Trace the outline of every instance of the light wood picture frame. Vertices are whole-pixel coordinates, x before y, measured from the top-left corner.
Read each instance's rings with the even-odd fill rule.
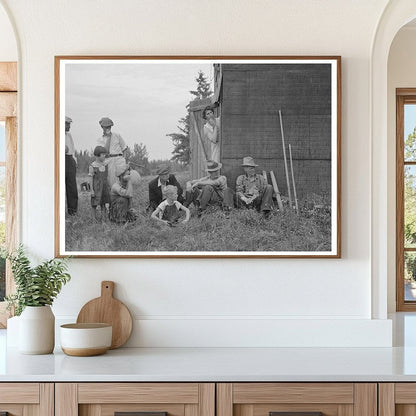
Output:
[[[55,56],[55,256],[60,257],[70,255],[78,257],[209,258],[339,258],[341,254],[341,56]]]

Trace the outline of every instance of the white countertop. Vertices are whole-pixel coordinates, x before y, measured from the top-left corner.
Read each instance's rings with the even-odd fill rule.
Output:
[[[57,344],[53,355],[24,355],[19,353],[17,349],[6,345],[6,330],[0,330],[0,381],[73,382],[228,382],[301,382],[328,381],[375,382],[416,381],[416,335],[416,314],[395,314],[394,321],[395,347],[389,348],[120,348],[95,357],[72,357],[65,355]]]
[[[281,381],[416,381],[416,348],[407,348],[398,347],[394,348],[121,348],[96,357],[69,357],[57,348],[54,354],[46,355],[22,355],[15,349],[7,349],[0,359],[0,381],[79,382],[121,381],[130,382],[194,382]]]

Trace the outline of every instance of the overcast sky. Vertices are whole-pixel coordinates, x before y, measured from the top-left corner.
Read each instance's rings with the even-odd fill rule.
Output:
[[[73,119],[71,131],[77,150],[92,150],[103,131],[98,122],[103,117],[109,117],[114,121],[113,131],[119,133],[130,147],[135,143],[145,143],[150,159],[171,159],[173,147],[171,139],[165,134],[177,132],[178,120],[186,115],[186,105],[194,98],[188,91],[196,89],[196,77],[201,69],[211,82],[213,78],[213,65],[206,62],[198,63],[183,63],[174,64],[165,62],[160,64],[148,63],[84,63],[80,61],[75,64],[69,63],[65,66],[65,114]]]

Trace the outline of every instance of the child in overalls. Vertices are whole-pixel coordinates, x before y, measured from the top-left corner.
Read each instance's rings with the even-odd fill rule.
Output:
[[[110,191],[108,181],[108,159],[106,159],[107,151],[103,146],[97,146],[94,150],[95,161],[93,161],[89,167],[89,175],[91,183],[91,205],[93,218],[100,221],[104,218],[108,218],[110,202]],[[100,207],[100,211],[96,208]]]
[[[166,199],[159,204],[155,211],[152,212],[151,218],[166,224],[170,226],[174,226],[180,221],[181,215],[181,211],[185,211],[185,219],[181,222],[185,223],[189,221],[190,213],[189,209],[177,201],[178,196],[177,187],[172,185],[168,185],[165,189],[165,195]]]

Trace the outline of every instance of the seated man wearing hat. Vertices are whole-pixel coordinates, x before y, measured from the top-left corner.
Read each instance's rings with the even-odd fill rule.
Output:
[[[182,204],[184,201],[182,194],[183,194],[183,190],[181,186],[174,175],[170,173],[170,167],[167,165],[161,165],[157,170],[158,176],[149,182],[149,205],[146,212],[152,213],[159,205],[165,198],[165,190],[168,185],[176,186],[177,190],[178,196],[177,200]]]
[[[186,199],[184,204],[187,208],[192,202],[198,209],[198,216],[201,216],[208,205],[221,205],[227,213],[233,206],[233,195],[232,190],[227,187],[227,179],[224,175],[220,175],[220,170],[223,164],[212,160],[208,160],[206,170],[209,175],[186,183]]]
[[[97,145],[104,147],[108,153],[107,157],[110,159],[108,165],[108,181],[110,189],[114,183],[118,182],[116,174],[116,166],[118,165],[123,166],[126,162],[125,158],[125,154],[127,149],[127,145],[121,136],[117,133],[111,131],[111,129],[114,124],[112,120],[108,117],[104,117],[100,119],[99,123],[103,131],[103,135],[97,139]]]
[[[237,207],[255,208],[259,211],[263,212],[264,216],[269,216],[272,205],[272,200],[273,190],[272,186],[267,184],[263,176],[255,172],[257,165],[252,157],[248,156],[243,158],[242,166],[246,174],[238,176],[236,183],[236,191]]]

